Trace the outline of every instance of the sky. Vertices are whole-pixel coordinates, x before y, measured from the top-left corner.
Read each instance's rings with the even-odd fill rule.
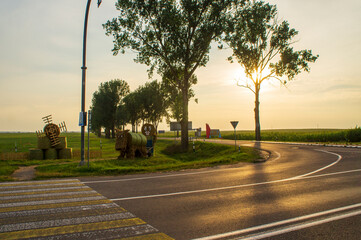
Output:
[[[81,106],[81,76],[83,31],[86,0],[1,0],[0,17],[0,131],[25,131],[34,132],[45,127],[41,117],[52,114],[54,123],[66,122],[69,131],[81,131],[78,125]],[[280,20],[287,20],[299,33],[293,46],[295,50],[310,49],[321,57],[311,66],[311,72],[299,75],[285,87],[281,87],[276,81],[262,85],[260,100],[261,129],[336,128],[353,128],[361,125],[361,0],[301,0],[271,0],[270,3],[277,5]],[[242,71],[238,63],[230,63],[225,59],[231,55],[231,50],[218,50],[215,44],[211,46],[210,60],[206,66],[197,70],[198,84],[193,87],[199,104],[191,100],[189,108],[189,116],[194,129],[201,127],[204,131],[206,122],[213,128],[224,130],[233,129],[229,121],[239,121],[238,130],[254,130],[254,96],[252,92],[236,85],[236,81],[242,78]],[[133,90],[149,81],[147,71],[148,67],[134,62],[136,53],[129,51],[124,55],[112,56],[113,38],[106,36],[102,24],[118,15],[114,0],[104,0],[98,9],[94,0],[90,10],[88,31],[87,62],[86,109],[90,106],[93,94],[101,83],[117,78],[125,80]],[[169,130],[169,126],[163,121],[158,129]],[[155,75],[152,80],[161,80],[159,76]]]

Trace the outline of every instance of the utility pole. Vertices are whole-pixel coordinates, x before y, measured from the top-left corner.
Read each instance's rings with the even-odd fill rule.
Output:
[[[85,98],[86,76],[86,53],[87,33],[88,19],[91,1],[92,0],[88,0],[86,8],[84,25],[83,46],[83,56],[82,61],[83,63],[81,68],[82,70],[82,75],[81,106],[81,111],[79,117],[79,125],[81,128],[81,160],[79,164],[81,166],[85,165],[84,161],[85,157],[85,127],[87,124],[87,112],[85,112]],[[98,0],[98,8],[103,0]]]

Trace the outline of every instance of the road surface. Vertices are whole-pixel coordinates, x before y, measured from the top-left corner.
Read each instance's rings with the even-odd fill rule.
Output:
[[[80,178],[83,183],[171,237],[178,239],[314,239],[361,239],[361,149],[351,148],[265,143],[257,143],[257,147],[271,151],[271,156],[267,162],[254,164],[242,163],[238,165],[176,172],[114,177]],[[255,142],[242,142],[243,145],[254,146]]]

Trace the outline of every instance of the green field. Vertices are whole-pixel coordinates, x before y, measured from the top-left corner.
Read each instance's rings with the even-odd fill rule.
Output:
[[[298,142],[323,143],[353,144],[361,144],[361,127],[357,127],[352,129],[286,129],[264,130],[261,131],[262,140],[265,141]],[[254,131],[250,130],[237,130],[236,134],[238,140],[255,140],[255,136]],[[221,131],[222,138],[227,139],[234,139],[234,131]],[[177,136],[175,132],[167,132],[159,136],[172,138]],[[194,131],[189,131],[189,136],[194,138],[195,134]],[[205,138],[206,134],[205,131],[202,131],[202,138]]]
[[[17,153],[27,153],[30,148],[37,148],[37,135],[34,133],[0,133],[0,154],[9,153],[15,153],[15,144],[17,147]],[[94,152],[102,152],[102,158],[113,158],[119,155],[114,149],[114,139],[99,138],[95,135],[91,133],[90,136],[90,150]],[[72,132],[68,133],[62,133],[61,136],[66,136],[67,138],[68,147],[73,149],[74,154],[76,159],[80,159],[80,133],[76,132]],[[85,148],[87,152],[87,134],[86,139]]]
[[[271,141],[294,142],[301,142],[324,143],[330,143],[351,144],[360,143],[361,135],[361,128],[356,128],[354,129],[292,129],[270,130],[261,130],[261,136],[263,141]],[[255,136],[254,131],[237,131],[237,140],[255,140]],[[226,139],[234,139],[234,131],[229,131],[225,132],[222,132],[222,137]]]

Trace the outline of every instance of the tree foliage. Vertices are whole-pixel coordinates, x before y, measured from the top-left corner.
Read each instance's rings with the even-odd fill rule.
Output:
[[[135,126],[142,122],[152,123],[156,128],[161,121],[164,117],[168,117],[168,110],[170,101],[167,94],[161,86],[161,84],[156,81],[148,82],[144,86],[139,86],[136,90],[125,96],[121,104],[118,108],[118,114],[119,122],[123,122],[122,126],[126,123],[130,123],[132,126],[132,130],[135,131]]]
[[[107,35],[112,35],[114,38],[114,47],[112,51],[116,55],[119,53],[125,53],[125,49],[131,49],[138,53],[135,61],[149,66],[149,74],[152,75],[155,70],[162,76],[166,72],[171,75],[169,83],[173,88],[178,90],[182,95],[182,118],[181,122],[182,130],[182,147],[185,151],[188,147],[188,112],[189,90],[193,83],[191,78],[198,67],[205,66],[209,59],[210,43],[222,35],[224,23],[227,18],[227,13],[233,4],[239,3],[244,1],[232,0],[158,0],[150,1],[128,0],[117,0],[116,7],[120,13],[119,17],[107,22],[104,26]],[[179,75],[179,70],[183,73]]]
[[[170,71],[166,71],[163,75],[162,82],[162,89],[166,92],[167,100],[169,104],[169,118],[175,119],[178,123],[182,120],[183,116],[183,108],[182,99],[183,101],[182,93],[179,89],[172,87],[172,79],[173,77],[171,72]],[[191,87],[188,92],[188,101],[189,101],[196,95]],[[197,77],[194,75],[192,75],[190,81],[194,86],[197,82]],[[181,80],[183,72],[178,70],[179,77]],[[195,99],[195,102],[198,103],[198,99]]]
[[[114,138],[114,132],[116,124],[116,114],[117,108],[120,102],[125,95],[129,93],[129,85],[123,80],[115,79],[107,82],[101,83],[97,91],[93,93],[92,104],[92,128],[95,132],[103,127],[106,129],[106,137],[110,138],[110,131],[112,131],[112,135]]]
[[[259,95],[262,83],[267,80],[275,79],[284,84],[293,79],[297,75],[303,71],[310,72],[309,63],[315,62],[318,57],[313,55],[311,50],[305,50],[295,51],[292,46],[294,42],[294,38],[299,32],[290,27],[287,21],[279,22],[277,18],[277,9],[275,5],[271,5],[262,1],[248,1],[245,6],[239,6],[232,12],[232,16],[227,23],[226,33],[224,39],[234,53],[227,59],[232,62],[235,60],[241,65],[245,72],[247,79],[246,81],[238,82],[238,86],[247,88],[255,94],[255,110],[256,140],[261,140],[260,131],[259,108]]]
[[[169,106],[170,101],[167,97],[167,92],[162,88],[161,84],[156,81],[152,81],[147,83],[143,86],[140,87],[138,91],[140,92],[141,96],[141,103],[143,107],[143,119],[148,122],[153,124],[157,128],[159,123],[163,117],[168,117],[168,113],[167,110]]]
[[[128,116],[127,122],[131,124],[132,126],[132,131],[135,132],[135,127],[140,121],[141,117],[140,113],[142,108],[141,109],[140,99],[139,95],[137,91],[133,91],[127,95],[123,98],[122,102],[124,105],[124,110],[123,110],[125,115]],[[121,112],[121,108],[117,111]]]

